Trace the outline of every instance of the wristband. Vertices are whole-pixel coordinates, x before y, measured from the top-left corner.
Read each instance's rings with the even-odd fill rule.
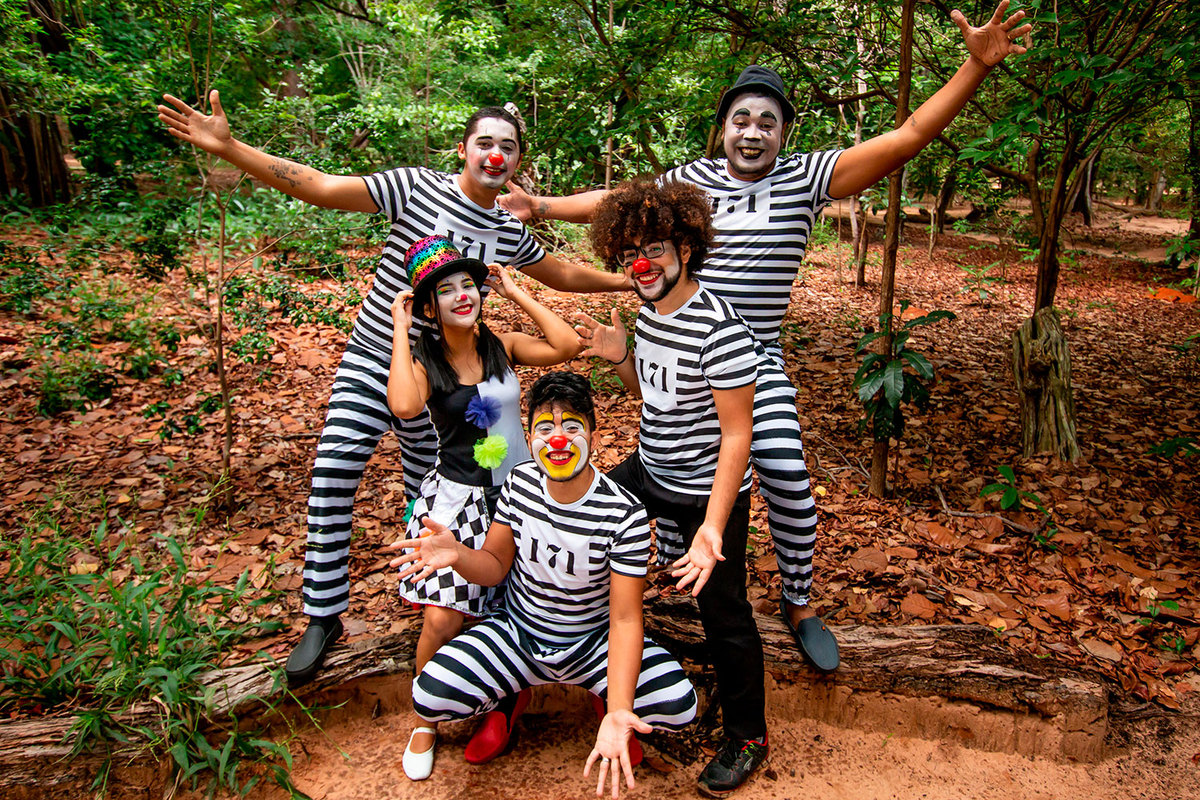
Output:
[[[619,360],[614,362],[610,361],[613,366],[618,366],[622,364],[629,358],[630,352],[630,348],[627,347],[625,355]]]

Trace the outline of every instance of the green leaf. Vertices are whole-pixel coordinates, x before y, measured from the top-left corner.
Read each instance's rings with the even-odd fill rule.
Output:
[[[1016,481],[1015,473],[1011,466],[1007,465],[1002,465],[998,467],[999,474],[1011,485],[1015,485]]]
[[[1005,491],[1001,499],[1001,506],[1005,509],[1010,509],[1017,505],[1019,501],[1019,496],[1017,490],[1012,487],[1006,487]]]
[[[892,408],[896,408],[900,404],[904,390],[903,363],[899,360],[889,361],[883,372],[883,385],[886,399]]]
[[[920,376],[926,380],[932,380],[934,373],[933,368],[929,361],[922,355],[915,351],[907,350],[901,355],[913,368]]]

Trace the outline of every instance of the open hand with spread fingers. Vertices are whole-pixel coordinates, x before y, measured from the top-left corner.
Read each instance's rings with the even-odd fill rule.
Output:
[[[182,100],[170,94],[163,95],[163,99],[170,105],[157,105],[158,119],[166,124],[171,135],[210,153],[219,154],[233,142],[228,120],[221,104],[217,90],[213,90],[208,94],[213,113],[207,115],[193,108]]]
[[[415,575],[414,582],[422,581],[440,569],[453,566],[458,560],[458,541],[449,528],[427,516],[420,519],[423,526],[419,538],[396,541],[384,548],[388,550],[409,550],[388,563],[391,567],[403,569],[398,577],[402,580]]]
[[[961,11],[955,9],[951,14],[951,18],[958,26],[963,34],[964,42],[970,55],[988,67],[993,67],[1009,55],[1026,53],[1027,48],[1017,42],[1032,30],[1032,24],[1026,24],[1018,27],[1018,23],[1025,17],[1025,11],[1017,11],[1005,20],[1004,15],[1009,5],[1009,0],[1001,0],[992,17],[982,27],[975,27],[970,25]]]
[[[586,357],[594,356],[605,359],[613,363],[622,363],[628,355],[627,333],[618,309],[613,307],[610,318],[611,325],[605,325],[589,315],[580,312],[573,316],[577,323],[575,329],[586,348],[580,355]]]

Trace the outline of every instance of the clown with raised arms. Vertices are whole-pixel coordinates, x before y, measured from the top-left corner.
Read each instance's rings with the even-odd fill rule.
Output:
[[[642,504],[592,465],[589,458],[596,438],[594,405],[588,380],[573,373],[553,372],[536,381],[529,393],[529,447],[534,461],[516,465],[504,483],[493,522],[481,546],[473,547],[431,516],[423,517],[421,533],[391,546],[409,551],[392,562],[407,580],[425,581],[448,569],[475,585],[493,586],[507,578],[503,610],[453,639],[426,663],[412,686],[416,713],[431,723],[486,714],[484,726],[467,747],[468,760],[497,755],[506,747],[520,706],[516,702],[533,685],[561,683],[583,686],[599,700],[603,713],[584,771],[585,778],[597,767],[597,795],[609,781],[614,799],[618,794],[622,776],[630,789],[635,785],[632,769],[641,756],[634,735],[657,727],[679,729],[694,719],[698,698],[679,664],[667,652],[642,635],[642,597],[650,549],[650,530]]]
[[[293,688],[310,680],[318,673],[328,649],[342,634],[341,614],[349,608],[349,561],[354,498],[366,464],[389,428],[400,437],[405,494],[414,499],[433,463],[438,441],[426,412],[404,421],[390,412],[385,394],[393,341],[390,309],[397,294],[413,289],[404,269],[404,254],[415,241],[434,234],[448,236],[467,257],[511,266],[558,290],[584,292],[626,290],[623,279],[557,259],[546,253],[517,219],[495,205],[497,194],[518,169],[526,149],[520,121],[502,107],[482,107],[467,120],[457,151],[463,167],[457,175],[419,167],[402,167],[364,176],[327,174],[294,161],[272,156],[233,137],[217,91],[209,95],[212,113],[206,115],[170,94],[156,110],[172,135],[231,163],[256,179],[295,198],[317,206],[386,215],[392,223],[368,297],[364,300],[336,375],[313,469],[307,519],[308,533],[303,582],[304,613],[309,616],[308,628],[286,662],[286,675]],[[429,324],[419,319],[412,329],[412,341]]]
[[[1005,19],[1009,0],[1002,0],[988,23],[972,28],[958,10],[950,16],[962,32],[969,56],[948,83],[920,106],[901,127],[848,149],[779,156],[796,112],[776,71],[759,65],[748,66],[720,99],[715,119],[722,129],[725,158],[700,159],[668,171],[661,179],[693,183],[707,193],[714,214],[715,241],[705,261],[693,272],[700,285],[732,306],[772,358],[755,399],[751,458],[768,511],[768,519],[782,581],[781,613],[802,651],[819,670],[834,670],[840,661],[834,636],[809,605],[817,516],[805,463],[794,388],[785,374],[779,333],[790,301],[792,285],[817,216],[831,201],[860,193],[914,157],[949,125],[993,68],[1009,55],[1026,52],[1017,42],[1032,30],[1019,11]],[[564,197],[531,197],[510,183],[511,194],[500,197],[501,204],[523,219],[548,218],[587,223],[606,192],[598,191]],[[660,516],[657,529],[660,558],[668,561],[684,552],[674,521]],[[764,378],[777,388],[763,389]]]

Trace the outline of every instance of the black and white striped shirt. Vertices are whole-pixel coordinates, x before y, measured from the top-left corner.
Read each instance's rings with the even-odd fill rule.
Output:
[[[478,206],[462,192],[457,175],[439,172],[423,167],[405,167],[364,176],[368,191],[379,208],[393,223],[383,249],[372,287],[358,315],[350,341],[390,359],[393,339],[391,304],[399,292],[411,290],[404,268],[404,255],[413,242],[431,235],[446,235],[463,254],[488,263],[497,262],[518,269],[539,262],[546,254],[520,221],[498,206],[488,209]],[[414,333],[427,322],[415,320]]]
[[[635,328],[635,365],[643,398],[639,444],[640,459],[651,476],[666,488],[688,495],[708,495],[712,491],[720,445],[721,431],[712,391],[740,388],[756,382],[758,361],[767,355],[729,305],[702,287],[672,314],[659,314],[647,303],[640,309]],[[741,489],[750,487],[750,473],[748,464]]]
[[[695,277],[708,289],[729,303],[748,325],[758,340],[767,348],[777,347],[780,329],[790,301],[792,283],[804,256],[811,228],[822,209],[832,201],[827,192],[835,163],[842,150],[832,150],[781,157],[768,175],[754,182],[741,181],[729,175],[726,159],[701,159],[669,170],[661,179],[690,182],[705,190],[712,199],[716,234],[714,246]]]
[[[548,495],[543,474],[532,461],[514,466],[502,489],[494,521],[511,526],[517,550],[508,579],[505,602],[512,620],[536,641],[556,646],[570,645],[609,625],[610,571],[636,578],[646,576],[650,539],[648,520],[642,504],[598,470],[588,491],[576,502],[561,506]]]

